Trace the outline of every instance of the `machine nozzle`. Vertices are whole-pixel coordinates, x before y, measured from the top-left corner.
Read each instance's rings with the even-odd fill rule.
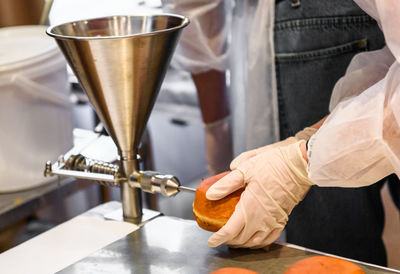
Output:
[[[132,187],[141,188],[144,192],[154,193],[158,192],[165,196],[170,197],[175,195],[181,191],[194,193],[196,191],[190,188],[181,186],[179,180],[175,176],[171,175],[167,175],[161,174],[157,172],[151,171],[140,171],[142,172],[132,174],[129,178],[129,185]]]

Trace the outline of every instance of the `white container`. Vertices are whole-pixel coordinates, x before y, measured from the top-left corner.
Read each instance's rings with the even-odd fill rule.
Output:
[[[54,40],[45,34],[46,26],[19,26],[17,27],[0,28],[0,192],[10,192],[24,190],[41,185],[55,179],[42,177],[46,160],[54,160],[61,154],[67,151],[72,145],[72,106],[68,99],[68,87],[66,67],[66,63]]]

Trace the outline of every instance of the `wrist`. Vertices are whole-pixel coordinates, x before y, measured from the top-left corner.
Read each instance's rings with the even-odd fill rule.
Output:
[[[302,156],[304,160],[308,163],[307,150],[307,148],[306,141],[302,141],[304,142],[300,142],[299,145]]]
[[[296,133],[294,137],[298,140],[309,140],[310,138],[318,129],[313,127],[307,127],[302,130]]]

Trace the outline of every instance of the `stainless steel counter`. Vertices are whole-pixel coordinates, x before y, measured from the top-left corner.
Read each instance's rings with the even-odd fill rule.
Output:
[[[78,262],[64,269],[61,273],[168,273],[208,273],[223,267],[240,267],[250,269],[262,273],[283,273],[284,270],[297,261],[317,254],[310,251],[277,244],[272,245],[269,251],[261,250],[237,249],[231,249],[226,246],[211,248],[207,246],[207,239],[212,234],[199,228],[195,222],[171,217],[161,216],[147,223],[140,229],[94,253]],[[367,273],[397,273],[388,269],[357,263]]]

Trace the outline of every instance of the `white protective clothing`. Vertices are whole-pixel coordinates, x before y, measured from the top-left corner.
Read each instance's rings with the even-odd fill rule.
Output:
[[[245,152],[242,153],[234,159],[233,160],[230,165],[230,169],[233,170],[237,168],[242,162],[266,151],[273,148],[287,146],[293,143],[297,142],[301,140],[305,140],[305,141],[309,140],[312,135],[317,131],[317,129],[312,127],[307,127],[300,131],[294,136],[289,137],[284,140],[265,146]]]
[[[206,193],[206,197],[211,200],[218,200],[238,189],[247,186],[242,194],[233,214],[225,226],[211,236],[208,241],[209,245],[213,247],[223,244],[227,244],[233,247],[241,247],[260,248],[269,245],[278,238],[285,226],[291,211],[305,196],[312,184],[308,179],[306,170],[307,164],[300,151],[300,143],[306,142],[303,140],[286,146],[270,149],[242,163],[233,171],[214,184]]]
[[[310,139],[308,152],[309,162],[309,179],[318,185],[323,186],[357,187],[370,185],[392,173],[400,174],[400,27],[400,1],[394,0],[377,1],[373,0],[355,0],[361,7],[380,23],[388,47],[378,51],[358,54],[352,61],[345,75],[335,86],[331,100],[330,108],[334,108],[326,121],[316,134]]]
[[[279,136],[278,112],[273,40],[274,12],[275,0],[256,1],[222,0],[162,0],[165,11],[188,16],[191,22],[187,28],[183,31],[171,64],[178,68],[186,70],[194,74],[200,73],[212,69],[223,71],[228,70],[229,74],[230,89],[231,119],[234,155],[277,141]]]
[[[206,148],[207,152],[206,154],[209,174],[212,176],[220,173],[225,171],[229,169],[229,164],[232,158],[232,148],[229,124],[229,117],[205,125],[206,133]]]
[[[180,40],[171,63],[175,68],[186,70],[194,74],[205,72],[212,69],[222,71],[226,70],[228,61],[227,40],[228,30],[226,12],[227,8],[223,0],[206,1],[202,0],[163,0],[163,8],[165,11],[187,16],[190,20],[190,24],[181,34]]]

